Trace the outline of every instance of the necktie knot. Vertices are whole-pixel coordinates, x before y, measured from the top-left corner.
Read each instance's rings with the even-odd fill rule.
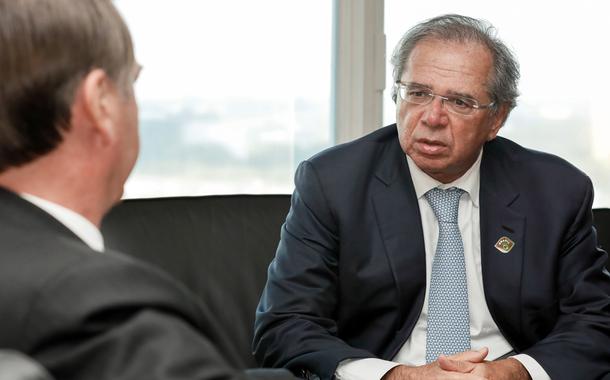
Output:
[[[438,188],[434,188],[425,193],[425,196],[440,224],[442,222],[447,223],[458,223],[458,215],[459,201],[464,191],[464,190],[454,187],[445,190]]]

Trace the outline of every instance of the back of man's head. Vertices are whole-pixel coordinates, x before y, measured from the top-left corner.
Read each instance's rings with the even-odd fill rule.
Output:
[[[102,69],[116,84],[124,84],[128,80],[128,73],[135,63],[132,43],[128,29],[110,0],[0,0],[0,93],[0,172],[29,163],[53,150],[61,143],[63,134],[70,129],[72,104],[78,84],[92,69]]]

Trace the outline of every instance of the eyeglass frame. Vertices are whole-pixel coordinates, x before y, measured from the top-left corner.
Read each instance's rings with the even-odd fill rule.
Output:
[[[476,110],[493,108],[496,104],[495,100],[489,103],[481,105],[478,100],[467,96],[455,95],[446,96],[434,93],[426,88],[421,88],[419,92],[423,92],[429,100],[424,103],[418,103],[407,100],[401,95],[401,88],[403,88],[406,92],[410,86],[399,81],[395,81],[394,85],[396,92],[398,98],[410,104],[421,105],[428,105],[433,101],[435,97],[439,97],[444,105],[445,101],[449,101],[456,98],[466,100],[474,104],[469,104],[465,102],[468,113],[460,113],[450,106],[445,108],[451,113],[464,116],[471,116]]]

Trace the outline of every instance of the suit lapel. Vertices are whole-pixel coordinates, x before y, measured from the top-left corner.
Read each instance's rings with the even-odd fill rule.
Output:
[[[511,171],[505,160],[499,158],[507,153],[497,154],[496,147],[499,141],[493,141],[486,145],[481,165],[480,210],[482,271],[486,302],[492,316],[505,337],[510,340],[511,336],[520,336],[520,313],[521,277],[524,251],[525,217],[511,207],[520,195],[510,177]],[[509,252],[504,253],[495,247],[496,243],[503,237],[510,239],[515,244]]]
[[[425,252],[419,207],[406,160],[397,139],[391,143],[387,143],[381,156],[376,176],[378,180],[376,184],[376,189],[373,195],[373,203],[378,226],[385,250],[399,294],[399,315],[397,320],[404,321],[396,335],[396,339],[388,346],[384,356],[391,357],[395,354],[411,331],[420,313],[423,306],[425,291]]]

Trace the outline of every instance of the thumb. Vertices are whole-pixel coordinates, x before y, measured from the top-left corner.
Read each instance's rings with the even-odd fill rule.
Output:
[[[483,347],[482,349],[476,350],[467,351],[455,354],[449,357],[450,359],[460,361],[466,361],[474,363],[478,363],[483,362],[488,355],[489,351],[487,347]]]
[[[447,371],[465,373],[469,373],[475,368],[476,364],[468,361],[455,360],[442,355],[438,359],[438,363],[441,369]]]

